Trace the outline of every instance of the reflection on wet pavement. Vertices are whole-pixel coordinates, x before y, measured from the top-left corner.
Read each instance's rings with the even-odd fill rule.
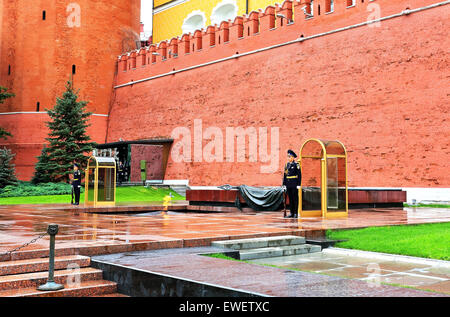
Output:
[[[384,259],[376,256],[370,257],[373,253],[367,252],[365,256],[350,256],[347,254],[339,254],[339,249],[326,249],[320,253],[271,258],[254,260],[249,262],[257,264],[274,265],[279,267],[311,272],[332,276],[355,279],[378,284],[388,284],[404,286],[450,294],[450,262],[444,261],[421,259],[415,260],[414,258],[395,255],[389,256],[391,260]],[[352,250],[346,250],[347,253],[352,253]],[[357,251],[362,255],[363,251]]]
[[[394,224],[412,224],[450,221],[450,213],[444,209],[422,208],[390,208],[351,210],[347,219],[324,219],[320,218],[298,219],[284,219],[281,212],[247,213],[201,213],[174,211],[163,213],[154,210],[148,213],[142,212],[135,214],[101,214],[85,213],[78,208],[73,208],[67,205],[16,205],[14,206],[0,206],[0,253],[4,252],[29,241],[46,230],[48,224],[58,224],[60,229],[57,238],[57,249],[75,249],[90,248],[83,254],[99,254],[172,247],[203,246],[209,245],[212,240],[221,240],[276,235],[309,235],[314,232],[331,229],[353,228]],[[48,237],[44,238],[29,246],[23,250],[44,250],[48,248]],[[158,209],[163,206],[151,206]]]
[[[93,257],[93,261],[97,261],[129,268],[170,277],[174,279],[187,280],[245,292],[262,296],[294,297],[372,296],[384,297],[444,296],[446,295],[375,283],[370,280],[364,280],[364,276],[371,278],[370,273],[360,262],[358,269],[360,275],[355,279],[345,278],[336,274],[320,274],[309,272],[291,270],[295,262],[303,269],[302,264],[309,265],[310,269],[326,272],[351,268],[348,264],[338,263],[341,257],[319,253],[313,253],[306,256],[291,256],[256,260],[249,263],[209,257],[200,254],[220,252],[224,250],[211,247],[204,247],[200,248],[190,248],[136,252],[97,256]],[[265,265],[256,265],[262,263],[285,267],[273,267]],[[436,287],[445,287],[436,283]],[[382,275],[388,271],[381,271]]]

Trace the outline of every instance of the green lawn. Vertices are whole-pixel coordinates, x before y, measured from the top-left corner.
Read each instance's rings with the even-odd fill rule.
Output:
[[[116,200],[118,202],[162,202],[163,198],[171,192],[173,196],[173,200],[184,200],[184,197],[169,189],[157,188],[146,188],[142,186],[135,186],[131,187],[117,187]],[[53,203],[51,204],[67,203],[71,203],[71,195],[51,195],[47,196],[39,196],[17,197],[0,198],[0,205],[25,204],[40,204]],[[84,193],[82,193],[80,199],[80,203],[84,202]]]
[[[371,227],[362,229],[340,230],[327,230],[327,238],[338,240],[348,239],[348,241],[336,243],[336,247],[404,255],[445,260],[450,260],[450,223],[437,223],[433,224],[407,225],[377,227]]]

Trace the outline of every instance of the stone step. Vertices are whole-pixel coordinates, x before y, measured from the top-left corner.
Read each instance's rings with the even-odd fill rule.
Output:
[[[49,254],[49,249],[35,250],[22,250],[15,252],[11,254],[2,255],[0,258],[0,265],[6,261],[12,261],[32,259],[41,258],[48,258]],[[75,252],[73,248],[55,248],[55,256],[59,257],[62,256],[75,255]]]
[[[37,259],[32,259],[12,261],[0,262],[0,276],[11,275],[26,273],[39,272],[43,272],[48,271],[49,267],[49,258],[39,258]],[[67,269],[69,265],[77,265],[80,267],[86,267],[90,266],[90,258],[85,256],[75,255],[69,256],[55,257],[55,270],[63,269]]]
[[[0,291],[0,297],[91,297],[102,296],[108,294],[113,294],[117,293],[117,284],[113,282],[102,280],[96,280],[92,281],[86,281],[82,282],[78,285],[74,286],[65,285],[64,289],[57,291],[50,291],[46,292],[42,291],[38,291],[35,287],[6,290]]]
[[[184,197],[186,197],[186,194],[187,186],[183,185],[173,185],[171,186],[170,187],[170,188],[180,195]]]
[[[29,273],[12,275],[0,276],[0,290],[8,290],[12,289],[37,287],[46,283],[48,276],[48,272],[35,272],[33,273]],[[68,269],[70,270],[56,270],[54,273],[54,281],[59,284],[66,284],[69,282],[83,282],[93,280],[101,280],[103,274],[101,270],[89,267],[85,267],[78,270]]]
[[[276,236],[274,237],[253,238],[247,239],[230,240],[220,241],[215,241],[211,243],[213,247],[225,248],[237,250],[242,250],[262,248],[273,247],[280,247],[285,246],[300,245],[305,243],[305,238],[298,236]]]
[[[309,253],[320,252],[321,251],[321,247],[317,245],[302,244],[300,245],[296,245],[276,247],[272,247],[252,249],[243,250],[239,251],[240,260],[251,260],[264,258],[285,256],[303,254]]]

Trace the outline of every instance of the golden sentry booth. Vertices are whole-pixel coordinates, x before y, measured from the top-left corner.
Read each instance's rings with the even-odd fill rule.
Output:
[[[348,216],[348,195],[347,172],[347,152],[344,145],[338,141],[332,141],[316,139],[308,139],[302,146],[300,152],[300,161],[302,173],[302,185],[299,189],[299,213],[300,217],[314,217],[335,218]]]
[[[116,199],[116,162],[114,158],[108,157],[95,157],[93,156],[89,158],[85,176],[85,205],[92,206],[114,206]]]

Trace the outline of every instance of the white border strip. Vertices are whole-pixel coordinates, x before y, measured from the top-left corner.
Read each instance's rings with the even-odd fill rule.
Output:
[[[344,31],[368,25],[398,17],[405,16],[422,11],[434,8],[441,6],[450,4],[450,0],[437,3],[427,6],[415,9],[409,10],[405,10],[400,13],[388,16],[381,18],[360,23],[326,32],[306,37],[302,37],[294,40],[259,49],[243,53],[237,54],[224,58],[201,64],[196,65],[182,69],[169,72],[135,81],[133,81],[123,84],[115,86],[114,89],[116,89],[164,77],[187,71],[222,62],[253,54],[296,43],[299,43],[308,40]]]

